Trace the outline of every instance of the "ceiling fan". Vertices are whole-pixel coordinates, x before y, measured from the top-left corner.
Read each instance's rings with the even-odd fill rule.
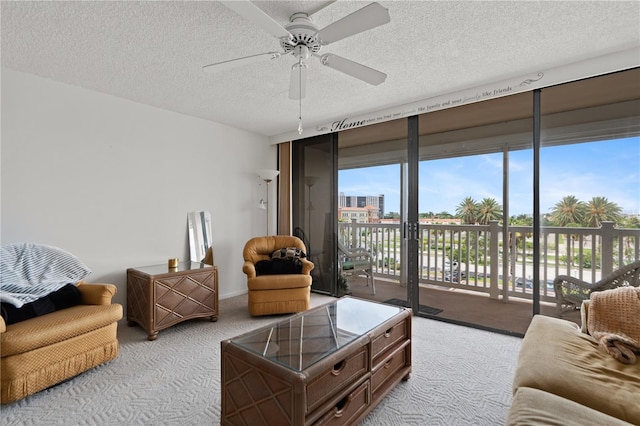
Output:
[[[385,81],[386,74],[361,64],[331,53],[320,54],[321,47],[390,22],[389,11],[378,3],[372,3],[321,29],[314,24],[307,13],[300,12],[291,15],[289,24],[282,26],[250,1],[220,1],[227,7],[279,39],[282,51],[267,52],[203,66],[203,72],[216,72],[269,59],[277,59],[283,56],[291,55],[298,60],[292,67],[289,92],[289,97],[298,101],[306,96],[306,78],[307,60],[312,56],[319,58],[321,64],[371,84],[378,85]]]

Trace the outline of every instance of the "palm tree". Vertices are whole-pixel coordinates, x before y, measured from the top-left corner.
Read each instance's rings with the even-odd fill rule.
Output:
[[[601,197],[594,197],[586,204],[586,208],[584,222],[588,227],[600,227],[602,221],[611,221],[615,222],[621,219],[622,208],[615,203],[611,202],[605,197]]]
[[[513,232],[509,232],[509,248],[513,247],[516,248],[514,252],[515,254],[515,261],[518,262],[518,255],[519,251],[517,249],[526,239],[532,237],[532,233]],[[510,225],[515,226],[533,226],[533,216],[526,214],[521,214],[517,216],[512,216],[510,219]]]
[[[585,212],[585,204],[572,195],[569,195],[562,198],[562,200],[556,203],[551,213],[551,220],[558,226],[566,226],[572,224],[578,224],[582,222]]]
[[[458,206],[456,209],[456,216],[462,219],[464,223],[471,224],[475,224],[478,210],[478,205],[474,199],[470,197],[466,197]]]
[[[482,224],[488,224],[492,220],[500,220],[502,217],[502,206],[498,204],[496,200],[492,198],[485,198],[478,204],[478,212],[477,221]]]

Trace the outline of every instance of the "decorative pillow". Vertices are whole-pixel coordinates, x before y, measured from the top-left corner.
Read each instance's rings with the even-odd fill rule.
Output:
[[[0,303],[1,309],[1,315],[7,325],[13,324],[22,321],[80,304],[81,300],[81,294],[79,289],[73,284],[67,284],[60,289],[32,302],[24,304],[22,307],[18,308],[11,304],[7,303]]]
[[[272,260],[279,259],[296,259],[305,258],[306,254],[301,249],[294,247],[288,247],[277,250],[273,252],[271,258]]]
[[[0,301],[10,303],[19,308],[24,304],[32,302],[70,283],[75,284],[86,278],[92,271],[73,255],[61,249],[51,246],[27,243],[2,246],[0,250]]]

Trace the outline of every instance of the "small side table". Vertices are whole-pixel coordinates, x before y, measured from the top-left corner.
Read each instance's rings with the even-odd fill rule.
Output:
[[[189,319],[209,317],[211,321],[218,321],[218,267],[196,262],[180,262],[177,268],[168,268],[167,264],[147,266],[127,269],[127,317],[128,325],[132,327],[136,323],[143,327],[148,334],[148,341],[156,340],[159,331]]]

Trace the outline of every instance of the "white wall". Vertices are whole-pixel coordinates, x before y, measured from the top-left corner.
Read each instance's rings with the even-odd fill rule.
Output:
[[[52,245],[74,253],[94,271],[87,281],[114,283],[118,288],[115,302],[126,304],[126,268],[164,263],[171,257],[188,258],[187,211],[206,210],[211,212],[214,255],[220,270],[220,299],[246,292],[246,279],[242,271],[242,249],[248,238],[266,233],[265,211],[256,209],[264,187],[255,170],[276,167],[276,148],[268,143],[269,138],[220,124],[186,116],[23,73],[2,69],[1,176],[1,244],[31,242]]]

